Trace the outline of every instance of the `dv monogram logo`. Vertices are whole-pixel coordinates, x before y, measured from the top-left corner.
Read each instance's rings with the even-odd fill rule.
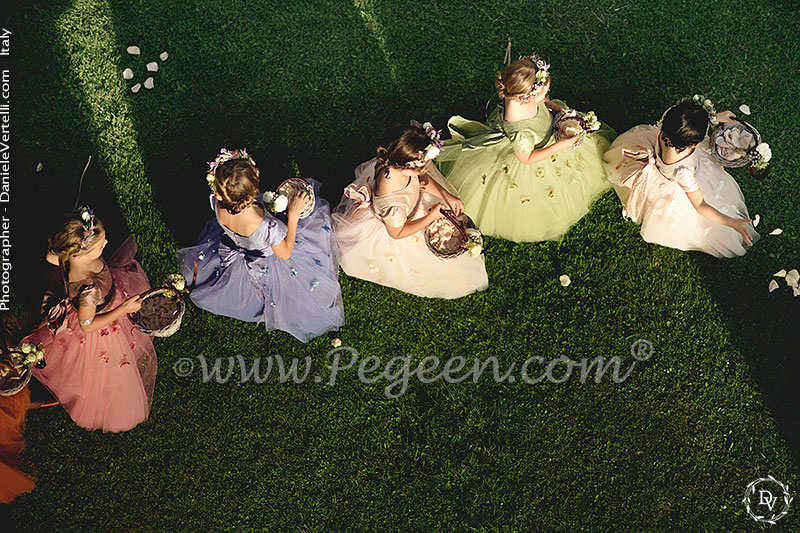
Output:
[[[788,513],[793,498],[790,494],[788,486],[778,481],[770,475],[765,478],[761,478],[749,484],[746,488],[743,502],[749,515],[756,521],[774,525],[780,519]],[[758,493],[757,501],[753,503],[752,498]],[[782,506],[778,503],[780,499],[784,502]],[[779,512],[776,507],[782,507]]]

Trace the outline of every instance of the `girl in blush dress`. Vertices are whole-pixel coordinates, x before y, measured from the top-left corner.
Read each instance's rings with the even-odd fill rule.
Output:
[[[609,178],[624,206],[623,215],[642,226],[641,234],[645,241],[677,249],[701,251],[716,257],[742,256],[759,236],[752,224],[740,189],[733,177],[711,158],[706,135],[709,125],[721,121],[728,121],[735,116],[729,111],[716,114],[710,101],[700,98],[701,105],[688,101],[683,101],[667,110],[657,126],[636,126],[618,137],[604,157]]]
[[[134,327],[127,315],[141,308],[140,294],[150,289],[148,278],[134,257],[137,250],[135,241],[129,237],[107,262],[100,256],[107,242],[103,224],[87,206],[65,216],[58,230],[49,240],[48,262],[62,267],[66,300],[51,297],[45,301],[46,323],[22,341],[42,345],[46,355],[47,365],[44,369],[33,368],[34,375],[54,396],[78,425],[90,430],[101,429],[105,432],[118,432],[130,429],[148,418],[156,375],[156,355],[151,338]]]
[[[343,196],[333,215],[335,234],[341,250],[341,264],[344,271],[349,275],[420,296],[452,299],[485,289],[488,283],[483,256],[466,254],[447,260],[440,259],[429,250],[422,233],[427,225],[441,217],[442,200],[459,216],[464,207],[459,199],[445,188],[443,179],[431,161],[439,151],[438,135],[429,124],[412,123],[408,126],[397,126],[389,130],[377,150],[377,157],[361,164],[355,170],[356,180],[345,189]]]
[[[254,161],[244,150],[227,151],[223,149],[212,165],[208,178],[213,191],[208,199],[216,216],[207,223],[201,234],[197,245],[177,251],[183,275],[188,279],[197,279],[189,298],[197,305],[213,313],[251,322],[264,322],[267,330],[280,329],[305,342],[330,330],[339,328],[345,321],[338,275],[338,249],[332,231],[329,204],[320,195],[320,182],[308,179],[314,188],[315,205],[309,216],[301,219],[300,214],[313,201],[307,192],[295,193],[289,201],[286,224],[272,215],[259,190],[259,173]]]

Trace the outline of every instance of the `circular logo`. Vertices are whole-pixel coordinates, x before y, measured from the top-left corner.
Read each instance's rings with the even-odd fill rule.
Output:
[[[790,494],[788,486],[778,481],[770,475],[765,478],[760,478],[752,482],[746,487],[743,502],[748,513],[755,521],[774,525],[780,519],[788,513],[793,498]]]

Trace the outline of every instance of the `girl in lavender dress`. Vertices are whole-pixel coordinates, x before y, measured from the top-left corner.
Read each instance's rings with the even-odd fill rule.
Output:
[[[303,342],[341,326],[345,320],[338,276],[338,249],[332,233],[329,204],[319,195],[321,184],[314,180],[306,180],[313,185],[316,201],[311,215],[301,219],[300,215],[312,200],[307,192],[295,193],[289,201],[286,224],[272,215],[259,190],[259,172],[252,158],[243,150],[228,151],[224,149],[211,165],[208,181],[213,191],[209,201],[216,216],[207,223],[201,234],[197,245],[177,251],[183,275],[188,279],[197,279],[189,298],[197,305],[213,313],[251,322],[264,322],[267,330],[282,329]]]
[[[699,105],[692,101],[684,101],[668,109],[657,126],[639,125],[617,137],[604,157],[608,176],[624,206],[623,215],[641,226],[641,234],[645,241],[677,249],[701,251],[719,258],[744,255],[748,249],[759,237],[749,216],[741,190],[733,177],[711,158],[706,135],[709,125],[721,121],[729,121],[735,116],[729,111],[715,113],[711,101],[698,96]]]

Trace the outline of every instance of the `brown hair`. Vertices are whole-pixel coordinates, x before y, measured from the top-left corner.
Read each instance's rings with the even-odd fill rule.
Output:
[[[245,159],[232,159],[218,166],[215,172],[215,179],[216,191],[222,199],[217,204],[232,214],[239,213],[250,205],[260,192],[259,187],[259,173],[255,166]]]
[[[78,213],[72,212],[64,216],[57,231],[48,239],[49,250],[60,257],[62,261],[67,262],[71,256],[85,254],[87,249],[82,249],[81,246],[84,240],[84,226]],[[104,228],[102,223],[99,218],[95,217],[95,227],[89,239],[93,239],[100,235]],[[91,246],[93,242],[89,241],[88,245]]]
[[[689,100],[675,105],[665,112],[662,121],[661,129],[667,146],[672,146],[679,152],[702,141],[705,137],[709,126],[709,117],[707,111],[702,107]]]
[[[397,125],[386,131],[377,150],[377,167],[388,167],[403,168],[410,162],[420,157],[420,152],[424,152],[430,143],[430,139],[421,127],[413,125]]]
[[[507,66],[505,70],[497,75],[496,86],[500,98],[512,97],[530,93],[536,83],[536,74],[539,70],[530,58],[525,57],[512,62]]]

